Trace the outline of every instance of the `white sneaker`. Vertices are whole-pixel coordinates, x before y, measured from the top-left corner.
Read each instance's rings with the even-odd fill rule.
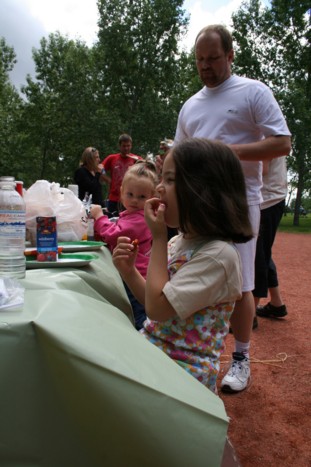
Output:
[[[227,373],[222,380],[221,385],[221,390],[225,392],[238,392],[243,390],[247,387],[250,377],[250,363],[248,358],[243,354],[235,351],[232,355],[233,359],[230,367]]]

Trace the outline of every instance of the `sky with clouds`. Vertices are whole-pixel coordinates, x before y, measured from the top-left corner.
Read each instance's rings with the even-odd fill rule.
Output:
[[[97,0],[0,0],[0,36],[4,37],[8,45],[14,48],[18,61],[11,75],[11,79],[16,88],[25,83],[26,73],[34,75],[34,64],[32,58],[32,47],[39,48],[41,38],[46,37],[52,32],[58,31],[72,39],[81,39],[90,45],[96,40],[98,15],[97,6]],[[198,31],[207,24],[220,23],[230,26],[231,14],[240,7],[242,0],[185,0],[184,8],[190,16],[190,22],[187,35],[184,40],[183,45],[189,50],[193,43]]]

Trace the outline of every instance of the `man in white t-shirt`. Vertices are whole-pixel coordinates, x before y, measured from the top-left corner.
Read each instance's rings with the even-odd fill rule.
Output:
[[[290,133],[280,109],[269,88],[258,81],[232,75],[231,70],[234,54],[231,33],[222,25],[214,25],[203,28],[196,37],[195,48],[196,63],[199,75],[205,86],[185,103],[180,111],[175,138],[176,143],[188,137],[202,137],[218,140],[228,144],[241,161],[245,177],[250,217],[254,233],[254,239],[244,244],[237,245],[242,260],[243,278],[242,299],[237,302],[231,320],[231,326],[235,339],[235,349],[229,370],[222,381],[221,386],[224,391],[237,392],[246,388],[250,377],[249,350],[255,307],[252,292],[254,288],[254,261],[256,249],[256,240],[259,227],[262,179],[262,160],[268,160],[288,154],[291,148]]]

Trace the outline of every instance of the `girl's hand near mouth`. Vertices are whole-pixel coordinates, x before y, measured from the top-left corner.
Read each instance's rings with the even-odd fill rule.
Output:
[[[145,215],[145,219],[152,233],[153,239],[163,237],[167,242],[167,227],[165,221],[165,211],[166,207],[164,203],[162,203],[160,199],[156,198],[152,198],[146,201],[144,211]]]

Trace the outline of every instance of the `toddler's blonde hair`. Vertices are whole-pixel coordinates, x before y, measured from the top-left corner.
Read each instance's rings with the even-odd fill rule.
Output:
[[[158,181],[155,164],[151,161],[145,160],[137,160],[135,164],[129,167],[125,174],[122,183],[122,187],[130,178],[134,177],[138,178],[143,177],[149,179],[155,189],[157,187]]]

